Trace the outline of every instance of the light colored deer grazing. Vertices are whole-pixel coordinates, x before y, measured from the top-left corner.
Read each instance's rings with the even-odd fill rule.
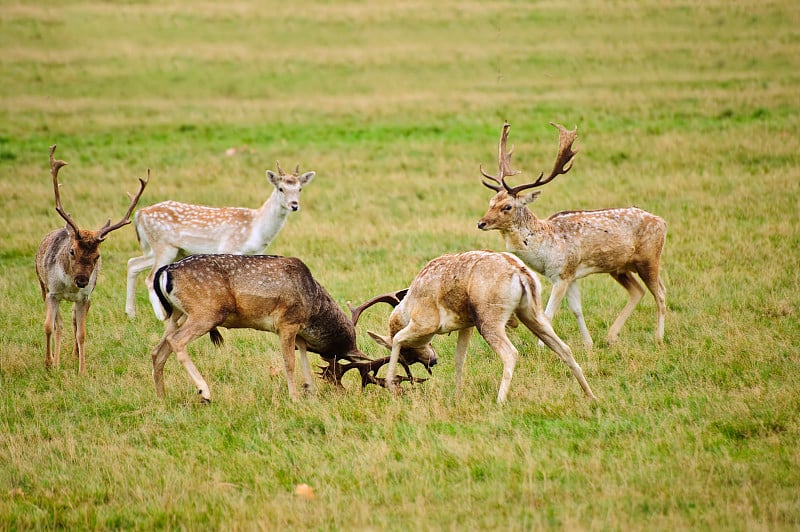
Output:
[[[559,148],[554,168],[548,177],[543,179],[543,173],[532,183],[511,187],[504,180],[520,172],[510,168],[512,150],[505,150],[510,124],[504,123],[499,148],[499,175],[494,177],[481,170],[486,179],[483,184],[496,192],[485,215],[477,223],[479,229],[500,231],[508,250],[516,254],[531,268],[547,277],[554,284],[544,313],[551,321],[565,294],[570,308],[577,319],[584,344],[590,348],[593,343],[584,320],[577,280],[593,273],[608,273],[629,292],[629,300],[610,328],[607,341],[613,344],[627,319],[643,296],[645,291],[632,273],[637,272],[657,302],[656,340],[663,341],[666,307],[666,290],[660,278],[660,260],[666,237],[666,223],[659,217],[634,207],[584,211],[565,211],[556,213],[546,219],[538,219],[527,207],[540,193],[524,191],[545,185],[556,177],[569,171],[575,154],[572,145],[577,136],[577,129],[568,132],[562,125],[550,123],[559,130]]]
[[[380,344],[391,350],[385,381],[390,391],[396,387],[395,377],[396,367],[402,349],[408,357],[415,349],[421,355],[430,349],[430,341],[436,335],[459,331],[455,356],[456,394],[460,391],[466,352],[472,332],[476,328],[490,346],[500,357],[503,363],[503,372],[497,399],[498,403],[505,402],[519,352],[509,340],[505,331],[506,324],[514,315],[523,323],[566,363],[578,381],[587,397],[595,398],[568,346],[556,335],[541,309],[539,281],[520,259],[511,254],[486,251],[471,251],[452,255],[444,255],[429,262],[419,273],[412,283],[405,297],[389,316],[389,336],[368,333]]]
[[[232,207],[219,208],[166,201],[138,210],[133,219],[143,255],[128,260],[126,307],[128,317],[135,318],[135,281],[138,274],[150,268],[146,282],[151,303],[157,317],[163,321],[166,317],[153,291],[153,277],[159,268],[183,256],[208,253],[219,254],[224,253],[250,255],[263,252],[284,226],[289,213],[300,209],[299,197],[302,187],[311,182],[315,175],[313,171],[300,174],[298,165],[292,174],[285,174],[278,163],[276,173],[268,169],[265,176],[275,189],[260,209]]]
[[[44,237],[36,253],[35,266],[46,308],[45,328],[46,342],[45,366],[49,368],[60,363],[60,349],[62,326],[59,305],[63,299],[73,302],[72,319],[75,339],[73,353],[78,356],[80,373],[85,374],[85,357],[84,344],[86,333],[86,318],[90,305],[90,297],[95,286],[101,263],[99,247],[110,232],[130,223],[129,218],[149,180],[149,169],[147,173],[147,180],[140,179],[140,187],[136,196],[132,198],[125,216],[112,226],[110,218],[98,231],[81,230],[62,206],[59,192],[58,171],[68,163],[54,159],[55,145],[50,148],[50,166],[57,212],[67,223],[66,227],[52,231]],[[51,336],[54,332],[54,344],[51,351]]]
[[[318,354],[330,364],[323,369],[322,377],[341,385],[341,377],[348,369],[359,369],[363,386],[370,382],[379,383],[374,374],[387,360],[372,361],[357,348],[355,325],[362,308],[354,310],[352,318],[348,319],[326,290],[315,280],[306,265],[297,258],[259,255],[248,256],[221,254],[217,255],[195,255],[160,268],[155,275],[154,291],[168,318],[164,336],[152,351],[153,374],[157,396],[164,397],[163,368],[169,356],[173,351],[192,379],[203,402],[210,402],[209,386],[189,358],[187,347],[190,342],[209,332],[215,345],[223,340],[216,327],[248,328],[276,333],[279,337],[289,392],[292,399],[299,398],[294,377],[296,347],[299,351],[306,388],[313,386],[306,351]],[[416,360],[429,367],[436,363],[435,353],[426,353]]]

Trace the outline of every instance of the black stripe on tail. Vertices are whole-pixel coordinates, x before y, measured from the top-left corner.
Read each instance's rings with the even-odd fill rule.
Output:
[[[170,302],[166,296],[161,290],[160,283],[159,281],[161,276],[170,265],[165,265],[158,269],[154,277],[153,287],[156,294],[166,313],[167,317],[171,316],[173,308]],[[167,293],[171,292],[173,287],[172,284],[172,279],[168,271],[167,273],[166,288]]]

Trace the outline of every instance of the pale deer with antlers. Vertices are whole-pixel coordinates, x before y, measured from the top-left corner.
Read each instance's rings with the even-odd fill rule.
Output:
[[[575,361],[570,349],[556,334],[541,309],[540,284],[535,274],[517,257],[511,254],[486,251],[472,251],[457,254],[444,255],[429,262],[417,275],[405,296],[391,313],[389,320],[389,335],[385,337],[370,331],[372,338],[391,351],[385,381],[387,388],[396,390],[396,366],[402,351],[408,359],[423,355],[431,349],[430,342],[434,336],[458,331],[455,359],[456,394],[460,393],[462,376],[468,344],[475,328],[503,361],[503,373],[496,401],[502,404],[506,399],[519,353],[507,337],[505,326],[512,317],[516,317],[564,361],[578,381],[586,396],[595,399],[579,365]]]
[[[202,402],[210,402],[211,394],[208,385],[189,357],[187,345],[208,332],[216,345],[223,341],[217,327],[256,329],[275,333],[279,336],[289,394],[292,399],[299,398],[295,380],[295,348],[299,351],[305,387],[312,388],[312,378],[307,356],[308,351],[319,354],[328,364],[321,374],[323,378],[340,386],[342,377],[349,369],[359,369],[364,387],[368,383],[384,384],[374,375],[389,359],[371,360],[357,348],[355,325],[363,309],[379,301],[396,303],[403,293],[379,296],[352,310],[352,317],[348,318],[321,284],[317,282],[305,264],[297,258],[260,255],[194,255],[158,269],[153,288],[168,319],[164,336],[152,351],[153,375],[157,396],[164,397],[163,367],[173,351],[192,379]],[[418,362],[429,368],[436,363],[436,354],[431,350],[410,354],[405,360],[408,364]],[[410,376],[399,380],[420,381]]]
[[[68,163],[54,159],[55,145],[50,147],[50,166],[57,212],[66,222],[66,227],[52,231],[44,237],[36,253],[35,266],[46,308],[45,328],[46,342],[45,366],[49,368],[60,363],[60,349],[62,326],[59,305],[62,300],[73,301],[72,319],[74,335],[73,355],[78,355],[80,374],[85,374],[85,356],[84,345],[86,333],[86,318],[90,305],[90,298],[95,286],[101,263],[100,247],[109,233],[129,223],[129,218],[149,180],[149,168],[147,172],[147,180],[139,179],[140,187],[136,196],[132,197],[127,211],[121,220],[112,225],[110,219],[97,231],[81,230],[62,206],[59,190],[58,175],[60,169]],[[51,350],[51,337],[54,332],[54,342]]]
[[[275,189],[260,208],[224,207],[220,208],[166,201],[138,210],[134,217],[134,224],[143,255],[128,260],[126,307],[126,314],[133,319],[135,315],[135,283],[137,275],[150,268],[146,281],[151,304],[157,317],[162,320],[166,318],[153,290],[153,277],[159,268],[181,257],[197,254],[233,254],[250,255],[260,253],[272,242],[285,224],[289,213],[300,209],[299,199],[302,188],[311,182],[315,175],[313,171],[301,173],[298,165],[293,173],[287,175],[277,163],[277,172],[266,170],[266,177]]]
[[[584,211],[565,211],[556,213],[546,219],[539,219],[527,207],[541,192],[525,192],[543,186],[570,170],[576,152],[571,149],[577,135],[577,129],[570,131],[560,125],[551,123],[559,132],[559,148],[554,168],[546,178],[541,174],[534,182],[513,187],[506,184],[506,178],[520,173],[511,169],[510,161],[513,149],[507,151],[506,146],[510,125],[506,122],[503,127],[498,152],[499,174],[495,177],[480,169],[485,179],[482,184],[496,192],[485,215],[477,223],[479,230],[499,230],[508,250],[516,254],[531,268],[547,277],[554,284],[544,313],[551,321],[565,294],[571,310],[576,317],[585,346],[591,347],[593,343],[584,319],[577,280],[593,273],[608,273],[629,292],[628,302],[609,329],[608,342],[613,344],[624,324],[644,294],[644,290],[632,273],[637,273],[654,297],[657,305],[656,340],[663,341],[666,308],[666,290],[660,278],[660,262],[666,236],[666,223],[659,217],[634,207]]]

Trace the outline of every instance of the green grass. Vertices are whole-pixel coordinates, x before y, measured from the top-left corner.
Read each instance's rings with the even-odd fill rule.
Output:
[[[800,391],[800,274],[800,6],[787,0],[716,2],[317,2],[311,3],[179,2],[0,2],[0,290],[0,529],[584,529],[797,529],[800,524]],[[529,179],[551,166],[557,140],[549,120],[579,127],[575,168],[548,186],[532,208],[542,218],[558,210],[636,205],[664,217],[669,231],[663,262],[668,308],[665,345],[654,344],[655,304],[648,294],[612,347],[601,340],[626,300],[624,292],[605,275],[582,280],[584,311],[597,346],[585,352],[574,319],[564,307],[554,323],[574,352],[600,402],[589,405],[566,367],[524,330],[511,333],[522,354],[505,406],[494,404],[502,364],[481,339],[472,339],[462,398],[454,399],[453,335],[435,339],[441,362],[429,381],[396,399],[379,389],[337,391],[320,382],[316,394],[293,405],[286,390],[274,334],[226,330],[226,346],[215,350],[206,337],[191,345],[193,359],[212,387],[213,405],[199,405],[190,380],[174,357],[166,364],[166,400],[154,397],[149,353],[164,330],[149,310],[142,279],[137,290],[138,319],[130,322],[124,315],[125,261],[139,252],[132,229],[116,231],[102,247],[104,265],[89,314],[87,376],[79,377],[66,332],[61,369],[44,371],[43,306],[32,260],[43,234],[64,223],[55,213],[47,164],[48,145],[71,164],[61,172],[63,202],[80,226],[94,228],[123,213],[138,176],[153,171],[142,205],[168,199],[207,204],[258,206],[269,192],[263,171],[276,163],[318,173],[268,252],[301,257],[342,306],[407,285],[427,261],[446,252],[503,248],[500,236],[475,229],[491,194],[479,182],[478,164],[493,169],[501,121],[511,121],[515,164]],[[372,356],[383,355],[365,331],[386,331],[387,307],[370,309],[359,327],[359,345]],[[317,498],[309,501],[292,495],[300,482],[313,486]],[[224,150],[245,145],[253,151],[226,158]]]

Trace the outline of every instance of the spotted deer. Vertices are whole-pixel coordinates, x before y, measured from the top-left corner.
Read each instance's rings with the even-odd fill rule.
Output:
[[[126,312],[129,317],[135,317],[135,282],[138,274],[150,268],[146,283],[151,304],[157,317],[162,321],[166,318],[153,290],[153,277],[159,268],[181,257],[197,254],[233,254],[250,255],[260,253],[272,242],[285,224],[289,213],[300,209],[299,199],[302,188],[311,182],[315,175],[313,171],[300,173],[298,164],[293,174],[285,174],[277,162],[277,172],[266,170],[266,177],[275,189],[259,209],[236,207],[212,207],[168,201],[155,204],[137,211],[134,217],[135,230],[144,255],[128,260],[127,279]]]
[[[121,220],[112,225],[110,219],[97,231],[81,230],[62,206],[59,190],[58,175],[60,169],[68,163],[53,158],[57,146],[53,144],[50,148],[50,168],[57,212],[66,222],[66,227],[49,232],[41,242],[35,257],[35,267],[46,309],[45,327],[46,345],[45,366],[49,368],[60,364],[60,349],[62,329],[62,321],[59,310],[60,301],[65,300],[73,303],[72,318],[74,337],[73,355],[77,356],[79,363],[79,374],[86,372],[84,346],[86,334],[86,319],[101,263],[100,247],[109,233],[129,223],[129,218],[149,180],[149,168],[146,180],[139,179],[140,187],[136,196],[132,197],[127,211]],[[51,347],[51,338],[54,334],[53,342]]]
[[[571,147],[577,136],[577,129],[570,131],[558,124],[550,123],[559,130],[559,146],[553,171],[545,178],[542,172],[534,182],[513,187],[507,185],[506,178],[520,173],[511,169],[510,161],[513,149],[506,151],[506,145],[510,125],[506,122],[503,127],[498,152],[499,174],[493,177],[480,168],[485,186],[496,192],[487,211],[477,224],[480,230],[499,230],[508,250],[516,254],[531,268],[548,278],[554,284],[544,313],[551,321],[565,294],[571,310],[576,317],[584,344],[590,348],[593,343],[584,319],[577,280],[590,274],[607,273],[628,291],[628,302],[609,329],[607,340],[612,344],[645,292],[632,273],[637,273],[654,297],[657,305],[656,341],[663,341],[666,308],[666,291],[659,274],[661,257],[666,237],[666,223],[659,217],[634,207],[583,211],[560,211],[545,219],[540,219],[527,207],[541,192],[525,192],[543,186],[570,170],[575,153]]]
[[[208,332],[213,343],[220,344],[223,339],[217,328],[248,328],[272,332],[279,335],[289,393],[293,400],[299,399],[295,379],[295,348],[299,351],[305,387],[309,389],[313,386],[307,351],[318,353],[327,364],[320,376],[336,385],[341,385],[342,376],[351,369],[357,369],[361,375],[363,387],[369,383],[382,384],[374,375],[389,359],[372,360],[357,348],[355,327],[362,310],[378,301],[391,301],[388,296],[380,296],[353,310],[349,319],[321,284],[317,282],[305,264],[298,258],[263,255],[202,254],[192,256],[160,268],[155,275],[154,290],[168,320],[164,336],[152,351],[153,376],[157,395],[164,398],[163,367],[173,351],[192,379],[202,402],[210,402],[211,397],[208,385],[189,357],[187,345]],[[431,351],[414,358],[408,357],[408,363],[420,362],[428,368],[436,363],[436,355]],[[399,380],[419,382],[410,376]]]
[[[536,275],[514,254],[485,251],[472,251],[457,254],[444,255],[430,261],[417,275],[405,295],[389,316],[389,333],[386,337],[370,331],[371,338],[391,351],[385,378],[387,389],[396,390],[396,366],[402,350],[409,359],[417,355],[421,357],[431,349],[430,342],[434,336],[458,331],[455,359],[456,394],[460,393],[464,363],[470,338],[475,328],[503,361],[503,373],[497,397],[498,404],[506,399],[519,353],[506,335],[505,326],[514,315],[566,363],[589,399],[596,399],[570,349],[556,334],[541,308],[540,285]]]

